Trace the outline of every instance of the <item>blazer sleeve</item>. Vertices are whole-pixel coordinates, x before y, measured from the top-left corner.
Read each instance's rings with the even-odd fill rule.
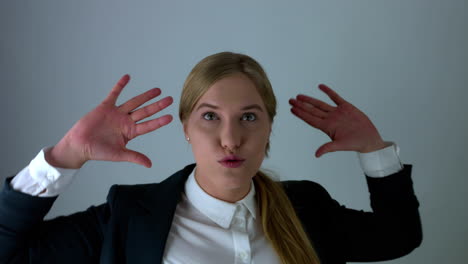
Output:
[[[366,262],[388,260],[404,256],[420,245],[422,238],[422,228],[418,209],[419,204],[413,190],[411,175],[412,165],[404,165],[403,171],[381,178],[366,177],[370,194],[372,212],[349,209],[332,199],[325,189],[316,183],[308,181],[295,181],[285,182],[284,186],[302,223],[321,259],[325,263]]]
[[[10,185],[11,178],[7,178],[3,189],[0,193],[0,263],[97,263],[99,259],[101,246],[103,238],[103,234],[111,212],[110,206],[106,203],[98,206],[92,206],[85,211],[45,221],[43,219],[55,201],[57,197],[36,197],[13,190]],[[108,197],[108,201],[114,196],[111,191]]]

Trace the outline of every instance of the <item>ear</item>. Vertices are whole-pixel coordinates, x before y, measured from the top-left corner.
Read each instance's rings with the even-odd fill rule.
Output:
[[[183,124],[183,129],[185,137],[186,138],[190,137],[189,136],[188,134],[187,127],[188,126],[187,121],[184,121]]]

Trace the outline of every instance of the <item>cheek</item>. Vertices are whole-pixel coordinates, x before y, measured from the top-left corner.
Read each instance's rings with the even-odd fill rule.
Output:
[[[257,131],[252,131],[252,132],[249,138],[249,142],[246,145],[253,149],[254,149],[263,155],[266,147],[269,140],[269,131],[255,130]]]
[[[192,149],[194,153],[205,153],[210,151],[210,150],[213,146],[216,140],[216,133],[215,128],[214,130],[212,126],[209,126],[205,124],[200,123],[191,127],[190,132],[190,136],[192,143]]]
[[[213,131],[219,124],[219,121],[208,121],[201,118],[200,119],[194,120],[192,123],[192,130],[194,130],[200,133],[209,133]]]

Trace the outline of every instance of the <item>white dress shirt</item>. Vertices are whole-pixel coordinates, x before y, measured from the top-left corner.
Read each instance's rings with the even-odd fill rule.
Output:
[[[195,178],[195,169],[189,177],[185,184],[185,193],[182,194],[182,198],[177,207],[167,241],[163,259],[164,264],[181,264],[185,263],[202,264],[208,264],[231,263],[235,264],[252,263],[267,263],[272,264],[281,263],[272,246],[264,235],[261,225],[261,219],[258,218],[255,196],[255,188],[252,181],[249,193],[241,200],[235,203],[229,203],[215,198],[206,193],[198,184]]]

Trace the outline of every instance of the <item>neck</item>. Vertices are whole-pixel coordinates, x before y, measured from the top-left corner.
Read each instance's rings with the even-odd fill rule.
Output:
[[[199,173],[201,172],[197,166],[195,173],[195,179],[197,183],[206,193],[215,198],[226,202],[233,203],[241,200],[249,193],[251,185],[251,179],[247,182],[238,183],[234,184],[226,184],[223,180],[220,175],[212,177],[206,175],[208,174]]]

